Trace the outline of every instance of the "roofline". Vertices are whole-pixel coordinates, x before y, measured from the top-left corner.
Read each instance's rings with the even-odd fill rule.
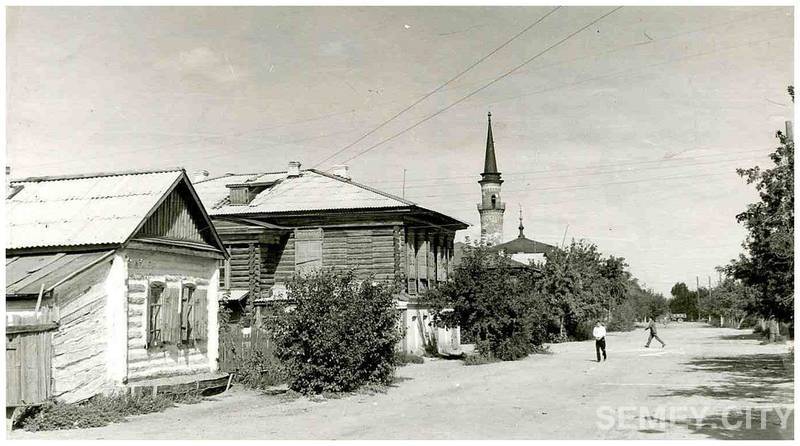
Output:
[[[39,182],[88,178],[117,176],[143,174],[161,173],[183,171],[185,174],[185,169],[181,167],[176,167],[174,168],[147,170],[142,169],[111,172],[99,172],[78,174],[50,176],[30,177],[10,180],[10,183],[18,183]]]
[[[16,248],[6,248],[5,251],[6,258],[13,257],[19,257],[35,255],[54,254],[63,252],[70,253],[84,253],[111,250],[123,249],[123,245],[118,243],[105,243],[103,244],[66,245],[39,246]]]
[[[379,212],[395,212],[399,211],[428,213],[444,219],[454,221],[456,226],[464,226],[454,230],[459,230],[466,229],[472,225],[445,214],[429,209],[415,205],[407,206],[375,207],[321,209],[293,210],[269,212],[250,212],[215,214],[211,214],[212,218],[221,220],[232,219],[247,219],[271,217],[303,217],[316,214],[327,213]],[[444,225],[452,225],[450,222]]]
[[[245,173],[239,173],[227,172],[221,175],[213,177],[206,178],[201,180],[194,183],[198,184],[210,181],[222,179],[227,177],[236,176],[258,176],[275,174],[279,174],[288,173],[287,171],[276,171],[274,172],[267,172]]]
[[[374,188],[358,182],[330,173],[311,168],[306,170],[323,176],[356,186],[369,191],[401,202],[409,206],[417,206],[417,204],[405,199]]]

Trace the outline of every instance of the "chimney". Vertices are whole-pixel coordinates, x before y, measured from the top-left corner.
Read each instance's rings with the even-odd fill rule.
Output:
[[[296,177],[300,176],[300,169],[301,163],[297,161],[290,161],[288,165],[287,173],[288,173],[287,177]]]
[[[349,167],[346,165],[337,165],[332,167],[327,171],[330,173],[345,179],[350,180],[351,178],[349,172]]]
[[[195,171],[193,177],[192,182],[195,183],[208,179],[210,173],[206,170],[197,170],[199,171]]]

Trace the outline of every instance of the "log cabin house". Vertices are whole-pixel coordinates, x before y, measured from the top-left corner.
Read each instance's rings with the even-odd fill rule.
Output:
[[[467,224],[441,213],[421,207],[412,202],[353,181],[344,166],[325,173],[314,169],[300,170],[300,163],[290,162],[287,171],[265,173],[229,174],[215,178],[195,177],[195,186],[231,256],[220,267],[220,281],[226,305],[235,310],[243,308],[245,300],[260,309],[284,295],[286,284],[294,274],[318,267],[338,267],[353,268],[361,278],[371,276],[378,280],[402,281],[403,290],[398,296],[398,307],[407,332],[401,348],[407,352],[422,353],[426,343],[434,340],[430,314],[418,298],[422,292],[449,278],[455,231],[467,228]],[[438,343],[446,336],[451,344],[458,344],[457,329],[434,337]]]
[[[160,379],[197,382],[217,377],[218,263],[228,255],[184,170],[172,170],[33,178],[12,181],[7,199],[6,278],[6,354],[7,408],[36,403],[53,396],[68,403],[80,401],[97,394],[138,387],[150,389]]]

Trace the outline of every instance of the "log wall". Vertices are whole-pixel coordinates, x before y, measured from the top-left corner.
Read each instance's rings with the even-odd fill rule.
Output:
[[[67,402],[75,402],[112,389],[113,385],[108,378],[106,362],[107,339],[109,335],[106,322],[106,279],[110,270],[110,261],[103,263],[80,275],[56,289],[56,298],[60,316],[58,330],[53,333],[52,357],[53,396]]]
[[[191,346],[181,346],[171,345],[147,348],[147,336],[148,307],[147,302],[148,291],[152,283],[162,283],[168,288],[180,289],[185,284],[192,284],[199,290],[205,290],[207,294],[206,318],[210,320],[210,312],[217,312],[217,302],[216,287],[210,287],[211,281],[216,279],[217,260],[209,258],[167,254],[156,251],[134,250],[129,249],[124,252],[128,257],[127,304],[128,326],[127,377],[129,382],[168,376],[211,372],[212,366],[209,358],[207,341],[200,341]],[[217,327],[209,324],[208,331],[216,331]]]

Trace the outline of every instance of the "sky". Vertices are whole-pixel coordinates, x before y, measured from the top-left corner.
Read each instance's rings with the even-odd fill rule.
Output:
[[[640,283],[668,296],[673,283],[717,283],[716,267],[739,255],[746,232],[734,219],[758,194],[735,173],[736,167],[767,166],[777,132],[794,113],[786,88],[793,80],[793,9],[789,7],[660,7],[626,6],[570,37],[613,7],[562,7],[420,103],[365,138],[361,137],[478,61],[551,11],[551,7],[20,7],[7,8],[7,161],[13,178],[115,170],[184,167],[191,173],[205,168],[213,176],[231,172],[281,171],[294,159],[307,168],[347,164],[354,180],[397,194],[473,225],[456,236],[459,240],[479,234],[477,207],[486,136],[486,113],[491,111],[498,166],[505,180],[500,198],[506,203],[504,239],[516,237],[521,207],[527,237],[555,245],[581,238],[596,244],[603,254],[624,257]]]

